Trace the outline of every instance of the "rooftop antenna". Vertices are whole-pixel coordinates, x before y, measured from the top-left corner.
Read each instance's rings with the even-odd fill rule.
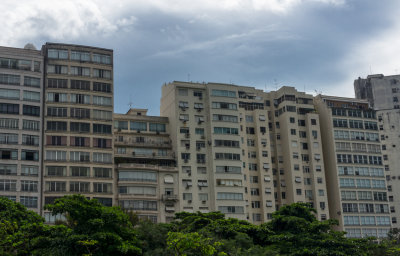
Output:
[[[372,71],[371,64],[369,68],[370,68],[370,75],[372,75]]]
[[[276,91],[278,90],[278,83],[276,79],[274,79],[274,83]]]
[[[129,109],[131,109],[133,104],[132,99],[132,95],[131,93],[129,97],[130,97],[129,104],[128,102]]]
[[[190,73],[188,73],[188,82],[190,82]]]

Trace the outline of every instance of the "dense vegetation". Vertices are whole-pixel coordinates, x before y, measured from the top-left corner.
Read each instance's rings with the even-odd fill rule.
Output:
[[[344,232],[338,232],[331,229],[338,223],[334,220],[319,221],[314,217],[313,210],[302,204],[298,203],[283,207],[274,213],[270,222],[260,225],[254,225],[246,221],[231,218],[227,219],[220,212],[204,213],[189,213],[185,212],[177,213],[173,222],[168,224],[155,224],[148,222],[139,221],[134,214],[126,213],[118,207],[104,207],[95,200],[89,200],[79,194],[59,199],[53,204],[45,207],[54,214],[62,214],[66,216],[66,220],[55,225],[46,225],[43,218],[18,203],[13,202],[5,198],[0,198],[0,255],[182,255],[233,255],[261,255],[265,256],[284,255],[400,255],[400,236],[398,231],[394,230],[389,237],[378,244],[373,238],[367,239],[349,239],[344,237]]]

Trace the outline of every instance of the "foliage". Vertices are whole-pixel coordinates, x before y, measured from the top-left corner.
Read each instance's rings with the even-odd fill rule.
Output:
[[[45,206],[54,214],[64,214],[66,221],[57,225],[45,225],[43,218],[19,204],[0,197],[0,255],[158,255],[162,256],[173,255],[185,256],[212,255],[242,256],[246,255],[263,256],[294,255],[383,255],[400,255],[400,230],[394,229],[390,232],[388,238],[377,244],[374,238],[364,239],[350,239],[345,237],[345,232],[336,232],[333,228],[338,222],[334,220],[318,221],[315,215],[315,210],[311,209],[305,204],[297,203],[282,207],[272,215],[271,221],[260,225],[255,225],[243,220],[227,218],[221,212],[201,213],[176,213],[174,221],[168,224],[157,224],[146,221],[139,221],[135,213],[122,211],[119,207],[105,207],[95,200],[89,200],[79,195],[72,195],[56,200],[54,205]]]
[[[44,229],[44,219],[34,212],[27,210],[25,206],[14,202],[4,197],[0,197],[0,255],[26,255],[31,253],[35,248],[37,236]]]
[[[48,205],[44,208],[51,211],[53,215],[62,214],[67,217],[67,221],[66,225],[68,229],[55,235],[57,241],[56,245],[62,248],[64,255],[79,255],[83,254],[94,255],[138,255],[142,253],[139,247],[139,242],[136,237],[136,232],[133,227],[129,217],[119,207],[106,207],[101,204],[95,199],[89,200],[81,195],[71,195],[56,200],[54,205]]]
[[[218,248],[223,244],[220,242],[214,242],[211,238],[207,238],[196,232],[187,233],[177,232],[168,232],[167,243],[168,248],[175,253],[175,255],[185,256],[188,255],[199,256],[226,255],[226,253],[218,252]]]

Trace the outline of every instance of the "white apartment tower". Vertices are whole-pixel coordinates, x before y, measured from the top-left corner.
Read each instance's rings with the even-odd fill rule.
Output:
[[[42,53],[45,57],[45,70],[44,135],[44,181],[43,190],[44,204],[52,203],[57,198],[69,194],[81,194],[89,198],[97,198],[103,205],[110,206],[115,204],[115,181],[113,171],[113,88],[113,51],[101,48],[66,44],[46,43],[42,48]],[[54,221],[54,216],[44,213],[47,222]]]
[[[311,95],[300,93],[291,87],[284,87],[276,92],[266,93],[251,87],[238,86],[227,84],[174,82],[163,86],[161,104],[161,115],[170,118],[172,146],[177,155],[177,163],[180,178],[180,210],[189,211],[220,211],[231,217],[250,220],[254,223],[266,222],[279,206],[296,202],[307,202],[317,209],[319,218],[324,219],[329,217],[318,116],[315,112]]]
[[[380,138],[382,145],[383,161],[387,183],[387,188],[388,196],[392,218],[392,227],[400,228],[400,203],[400,154],[398,148],[400,145],[400,85],[400,75],[385,76],[381,74],[368,76],[366,79],[359,78],[354,81],[355,94],[357,98],[367,100],[377,113]]]
[[[386,236],[391,227],[390,210],[386,188],[386,183],[378,124],[375,111],[370,108],[367,101],[350,98],[346,98],[320,95],[315,98],[315,102],[319,114],[325,163],[330,214],[331,218],[339,220],[339,225],[338,229],[346,231],[348,237],[361,237],[372,236],[380,238]]]
[[[29,44],[23,49],[4,47],[0,47],[0,196],[4,196],[14,201],[19,202],[31,210],[40,213],[41,198],[40,187],[41,189],[42,161],[42,104],[43,100],[42,93],[43,72],[44,64],[40,51],[36,50],[33,46]]]

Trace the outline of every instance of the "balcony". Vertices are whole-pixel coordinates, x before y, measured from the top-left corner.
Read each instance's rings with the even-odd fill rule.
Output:
[[[168,201],[172,201],[174,202],[178,201],[178,196],[176,195],[169,195],[163,194],[162,197],[162,201],[164,202]]]
[[[131,146],[145,147],[160,148],[171,148],[171,144],[169,141],[159,142],[160,141],[146,140],[138,141],[134,139],[132,140],[127,140],[119,141],[117,137],[115,140],[115,144],[116,146],[120,145]]]

